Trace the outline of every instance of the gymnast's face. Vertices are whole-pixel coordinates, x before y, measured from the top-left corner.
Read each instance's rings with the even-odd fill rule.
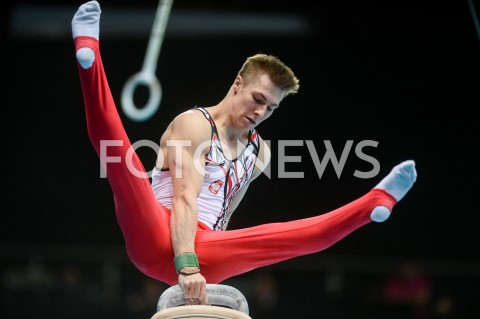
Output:
[[[247,79],[237,75],[233,87],[233,102],[236,118],[232,123],[239,128],[244,129],[251,129],[259,125],[260,123],[269,118],[278,107],[285,94],[286,93],[273,83],[270,78],[265,72]]]

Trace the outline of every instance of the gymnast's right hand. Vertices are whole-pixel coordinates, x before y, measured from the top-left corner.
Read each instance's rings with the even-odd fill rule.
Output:
[[[198,272],[193,274],[179,274],[178,279],[179,284],[182,288],[184,292],[185,301],[185,305],[208,305],[208,300],[206,292],[206,280],[203,275]]]

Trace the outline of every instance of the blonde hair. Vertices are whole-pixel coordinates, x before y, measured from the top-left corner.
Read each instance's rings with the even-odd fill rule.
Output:
[[[299,83],[299,79],[294,75],[293,71],[276,56],[258,53],[252,56],[248,57],[242,66],[238,74],[244,78],[247,81],[260,74],[264,73],[268,74],[273,83],[285,92],[285,96],[297,93],[300,86]]]

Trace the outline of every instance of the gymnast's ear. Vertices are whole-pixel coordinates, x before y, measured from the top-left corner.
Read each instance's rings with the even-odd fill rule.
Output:
[[[242,85],[243,83],[243,78],[239,75],[235,78],[234,82],[233,87],[234,94],[236,94]]]

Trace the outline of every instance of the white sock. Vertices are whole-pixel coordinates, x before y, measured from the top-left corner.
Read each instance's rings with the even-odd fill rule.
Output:
[[[86,47],[84,47],[77,50],[76,55],[77,60],[83,69],[87,69],[91,67],[92,66],[95,59],[94,51],[90,48]]]
[[[415,162],[412,160],[407,160],[395,166],[387,176],[381,180],[379,184],[375,188],[383,189],[393,196],[398,201],[400,201],[410,189],[416,180],[417,176],[417,173],[415,169]]]
[[[391,213],[389,209],[387,207],[383,206],[376,206],[372,211],[370,215],[371,220],[377,222],[382,222],[388,219]]]
[[[99,40],[99,25],[101,10],[99,3],[96,1],[90,1],[83,4],[79,7],[72,20],[72,34],[74,39],[79,36],[87,36],[92,37]]]
[[[380,181],[375,188],[384,190],[394,197],[398,202],[403,198],[413,185],[416,182],[417,174],[415,167],[415,162],[412,160],[407,160],[395,166],[387,176]],[[383,206],[377,206],[372,210],[370,217],[373,221],[381,222],[387,219],[390,215],[390,210]]]
[[[72,20],[72,34],[74,39],[80,36],[85,36],[92,37],[99,40],[99,24],[101,11],[99,3],[96,1],[90,1],[83,4],[79,7]],[[77,60],[83,69],[87,69],[91,67],[95,59],[94,51],[90,48],[85,47],[77,50],[76,55]]]

